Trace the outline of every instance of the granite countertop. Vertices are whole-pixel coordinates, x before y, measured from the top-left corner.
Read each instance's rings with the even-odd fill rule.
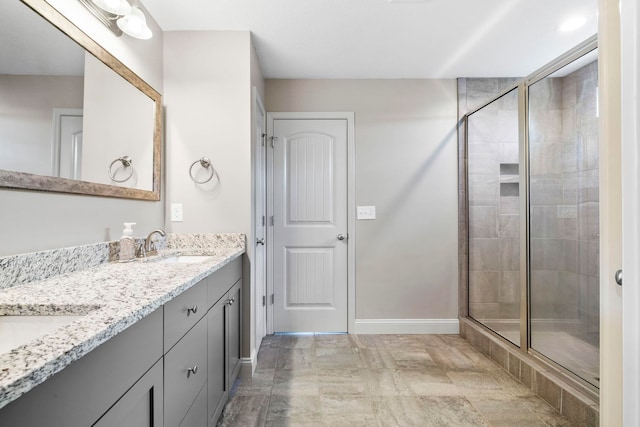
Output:
[[[204,278],[245,253],[244,234],[227,234],[222,238],[196,241],[178,236],[173,238],[173,247],[161,250],[159,256],[142,261],[135,261],[126,263],[108,262],[82,270],[58,275],[5,288],[0,290],[0,315],[57,315],[73,314],[80,315],[78,319],[22,346],[0,355],[0,409],[125,329],[151,313]],[[152,260],[172,255],[211,255],[211,259],[196,263],[186,264],[156,263]]]

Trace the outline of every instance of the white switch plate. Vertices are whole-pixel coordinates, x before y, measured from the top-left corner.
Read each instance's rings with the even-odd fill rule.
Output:
[[[172,223],[173,222],[182,222],[183,220],[183,204],[181,203],[172,203],[171,206],[171,214],[170,214]]]
[[[357,209],[357,219],[360,220],[371,220],[376,219],[376,207],[374,206],[358,206]]]

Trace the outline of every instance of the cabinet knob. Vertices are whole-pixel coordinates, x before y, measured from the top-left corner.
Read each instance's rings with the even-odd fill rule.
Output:
[[[187,315],[189,315],[191,313],[195,314],[196,312],[197,314],[198,307],[199,306],[195,305],[194,306],[187,309]]]
[[[229,306],[233,305],[234,301],[235,303],[235,298],[232,298],[228,300],[228,304]]]
[[[187,377],[189,377],[192,373],[193,375],[197,374],[198,367],[195,365],[191,368],[188,368],[187,373]]]

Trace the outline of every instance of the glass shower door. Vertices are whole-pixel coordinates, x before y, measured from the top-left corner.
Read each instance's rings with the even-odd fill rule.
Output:
[[[469,315],[516,345],[520,345],[520,232],[518,90],[515,89],[468,116],[467,142],[468,152],[469,253]]]
[[[599,160],[597,93],[598,80],[596,50],[582,57],[530,86],[528,91],[529,187],[529,212],[530,336],[532,349],[596,386],[599,382],[599,232],[598,166]]]

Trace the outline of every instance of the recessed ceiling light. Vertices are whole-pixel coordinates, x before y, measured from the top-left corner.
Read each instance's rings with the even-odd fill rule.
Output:
[[[588,19],[584,16],[575,16],[565,21],[557,27],[557,32],[570,32],[578,29],[585,25]]]

